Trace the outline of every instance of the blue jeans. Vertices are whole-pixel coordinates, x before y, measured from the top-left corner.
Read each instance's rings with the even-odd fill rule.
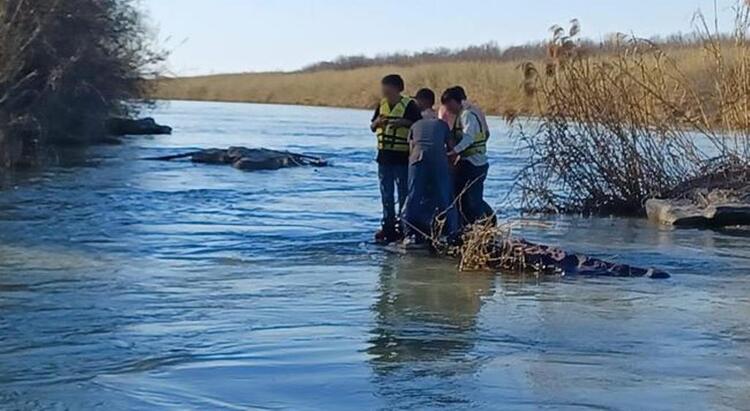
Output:
[[[397,223],[396,202],[394,193],[397,188],[399,208],[399,213],[403,210],[408,192],[408,165],[378,164],[378,174],[380,185],[381,196],[383,212],[383,228],[387,230],[395,230]]]
[[[421,232],[428,235],[439,234],[451,235],[458,231],[458,212],[456,207],[452,207],[453,198],[453,184],[446,155],[435,159],[426,155],[424,159],[409,166],[409,193],[405,207],[403,218],[405,222],[405,234],[412,235]],[[434,219],[438,214],[445,212],[445,224],[443,233],[432,233]]]
[[[460,211],[465,224],[471,225],[485,216],[484,185],[489,169],[489,165],[480,166],[478,167],[465,160],[459,162],[455,170],[456,178],[456,196],[461,195],[460,203]]]

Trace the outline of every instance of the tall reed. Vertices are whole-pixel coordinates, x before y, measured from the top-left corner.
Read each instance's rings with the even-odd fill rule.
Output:
[[[642,214],[644,201],[651,197],[666,197],[679,184],[705,173],[708,167],[746,167],[748,160],[750,121],[750,56],[748,52],[748,4],[737,3],[737,17],[731,43],[718,33],[718,26],[711,29],[702,14],[695,16],[705,61],[703,75],[686,75],[678,61],[652,42],[631,36],[619,36],[621,45],[605,59],[588,53],[577,40],[581,28],[575,20],[568,31],[556,25],[548,49],[548,60],[542,69],[532,62],[522,65],[524,79],[523,88],[535,105],[540,117],[537,125],[529,130],[523,128],[519,136],[530,159],[518,178],[527,209],[538,211],[623,214]]]

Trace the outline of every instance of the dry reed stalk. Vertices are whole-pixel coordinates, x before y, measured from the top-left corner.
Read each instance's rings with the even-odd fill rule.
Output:
[[[747,165],[750,152],[750,92],[750,56],[746,35],[750,26],[747,3],[738,4],[734,42],[728,43],[725,38],[711,31],[702,15],[696,19],[704,24],[697,34],[703,40],[706,54],[710,59],[712,87],[705,87],[683,72],[677,61],[651,42],[639,38],[620,36],[621,45],[606,59],[586,54],[577,41],[580,26],[575,20],[569,32],[555,26],[549,48],[549,60],[542,73],[533,63],[523,65],[524,89],[535,101],[541,114],[540,122],[533,132],[521,132],[521,140],[530,158],[518,178],[526,209],[537,211],[625,214],[642,214],[644,201],[651,197],[664,197],[678,184],[699,175],[709,161],[718,153],[718,162]]]

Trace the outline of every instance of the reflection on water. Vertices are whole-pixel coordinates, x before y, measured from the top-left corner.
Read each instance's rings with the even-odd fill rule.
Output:
[[[376,327],[372,332],[371,346],[368,350],[375,373],[374,380],[381,394],[393,406],[429,406],[432,402],[444,405],[466,405],[471,403],[470,395],[464,392],[444,389],[445,385],[457,380],[456,376],[470,376],[475,373],[481,362],[470,354],[478,337],[476,326],[483,298],[492,295],[494,286],[494,276],[482,274],[463,275],[437,262],[427,262],[423,259],[406,258],[391,265],[384,265],[380,276],[379,297],[373,308],[376,314]],[[424,380],[440,380],[440,384],[422,386]],[[411,389],[403,390],[405,384],[414,385]]]
[[[671,280],[567,278],[457,273],[453,263],[416,256],[392,256],[367,243],[378,224],[379,204],[368,112],[320,108],[175,102],[158,110],[156,118],[175,127],[175,135],[132,139],[122,146],[90,148],[84,162],[71,157],[50,169],[16,175],[0,196],[0,409],[148,410],[153,409],[288,409],[292,410],[407,409],[746,409],[750,399],[750,301],[749,290],[750,253],[744,231],[669,230],[640,220],[561,218],[546,221],[548,227],[520,227],[527,238],[618,261],[663,268],[675,275]],[[151,162],[138,159],[199,148],[232,145],[261,146],[306,152],[330,158],[335,166],[325,169],[304,168],[247,174],[228,167],[197,166],[186,162]],[[520,162],[502,122],[495,118],[491,143],[492,168],[487,185],[490,200],[505,198]]]

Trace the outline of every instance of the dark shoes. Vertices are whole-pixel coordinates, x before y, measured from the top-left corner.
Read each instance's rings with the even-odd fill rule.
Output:
[[[375,239],[376,243],[383,245],[389,244],[400,241],[402,239],[402,235],[394,228],[389,229],[385,227],[375,233]]]

